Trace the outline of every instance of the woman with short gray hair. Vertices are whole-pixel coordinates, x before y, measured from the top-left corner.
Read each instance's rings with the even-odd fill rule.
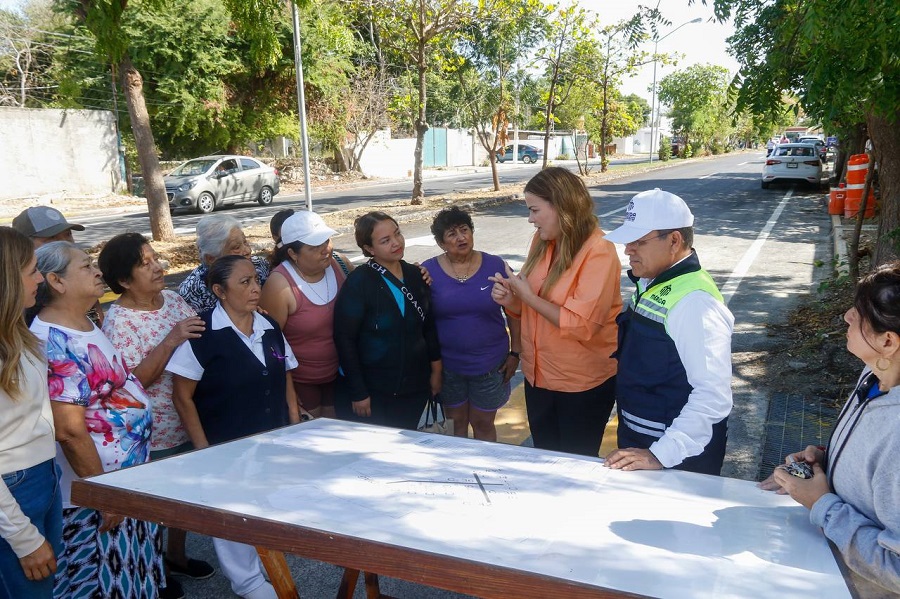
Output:
[[[43,342],[48,361],[48,388],[56,436],[61,452],[64,552],[57,557],[55,597],[156,597],[164,585],[160,552],[161,538],[158,525],[74,505],[69,498],[72,480],[147,462],[152,429],[151,402],[140,382],[125,366],[121,353],[84,313],[103,295],[105,287],[100,272],[87,254],[72,243],[57,240],[36,250],[37,267],[45,279],[38,287],[36,307],[38,311],[29,328]]]
[[[179,287],[179,293],[192,308],[199,314],[213,309],[216,304],[216,298],[207,286],[206,279],[209,267],[216,259],[229,255],[240,255],[252,260],[258,276],[260,285],[264,284],[269,274],[270,266],[264,258],[251,255],[251,250],[240,224],[235,218],[224,214],[213,214],[202,217],[196,227],[199,256],[201,264],[186,277]]]

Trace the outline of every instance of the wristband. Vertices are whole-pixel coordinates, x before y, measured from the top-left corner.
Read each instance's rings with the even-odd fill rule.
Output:
[[[520,355],[519,352],[511,351],[510,352],[509,350],[508,355],[513,357],[517,359],[520,359]]]

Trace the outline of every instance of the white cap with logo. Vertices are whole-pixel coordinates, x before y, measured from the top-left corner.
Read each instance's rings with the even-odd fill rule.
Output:
[[[298,241],[311,246],[318,246],[338,233],[326,225],[323,219],[313,211],[301,210],[293,214],[284,221],[281,230],[281,244],[286,245]]]
[[[635,241],[656,230],[676,229],[693,226],[694,217],[687,205],[680,197],[671,193],[656,188],[635,195],[627,206],[624,223],[619,227],[605,235],[605,239],[613,243],[626,244]]]

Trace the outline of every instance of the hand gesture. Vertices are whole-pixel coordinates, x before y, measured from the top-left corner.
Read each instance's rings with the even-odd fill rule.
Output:
[[[25,575],[28,580],[36,581],[44,579],[54,574],[57,569],[57,565],[53,549],[47,540],[45,539],[41,546],[33,552],[23,557],[19,560]]]
[[[513,376],[514,376],[519,364],[519,358],[509,354],[506,359],[497,371],[503,375],[504,384],[509,382]]]
[[[791,496],[797,502],[809,509],[824,495],[830,492],[827,476],[819,463],[812,463],[813,477],[809,479],[803,479],[793,475],[780,467],[775,469],[771,477],[780,488]]]
[[[506,277],[499,273],[487,278],[494,283],[491,293],[492,298],[496,303],[517,313],[521,312],[521,298],[526,295],[532,293],[527,281],[523,280],[520,276],[514,273],[508,265],[505,265],[505,269]]]
[[[174,347],[177,347],[187,340],[200,337],[205,328],[203,320],[198,316],[192,316],[179,321],[172,329],[166,337],[166,341]]]
[[[417,262],[413,264],[418,267],[421,273],[423,280],[426,285],[430,287],[432,284],[432,278],[427,268]]]
[[[106,512],[101,512],[101,524],[98,530],[101,533],[110,531],[124,521],[124,516],[113,514]]]
[[[805,462],[811,466],[818,464],[820,467],[824,465],[825,452],[817,446],[809,445],[802,451],[789,454],[785,457],[784,463],[787,464],[794,462]],[[761,489],[769,491],[773,491],[779,494],[785,494],[788,492],[775,480],[774,471],[771,475],[757,485]],[[776,471],[780,468],[775,468]]]
[[[370,397],[367,397],[362,400],[358,401],[353,401],[352,404],[353,413],[359,417],[371,417],[371,401]]]
[[[650,450],[638,448],[616,449],[608,455],[605,460],[605,465],[610,468],[628,471],[639,470],[659,470],[665,468]]]

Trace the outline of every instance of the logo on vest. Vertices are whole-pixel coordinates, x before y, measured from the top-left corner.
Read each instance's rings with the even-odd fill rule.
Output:
[[[651,294],[651,299],[659,304],[665,306],[667,301],[663,298],[668,295],[672,291],[671,285],[667,285],[661,289],[657,292]]]

